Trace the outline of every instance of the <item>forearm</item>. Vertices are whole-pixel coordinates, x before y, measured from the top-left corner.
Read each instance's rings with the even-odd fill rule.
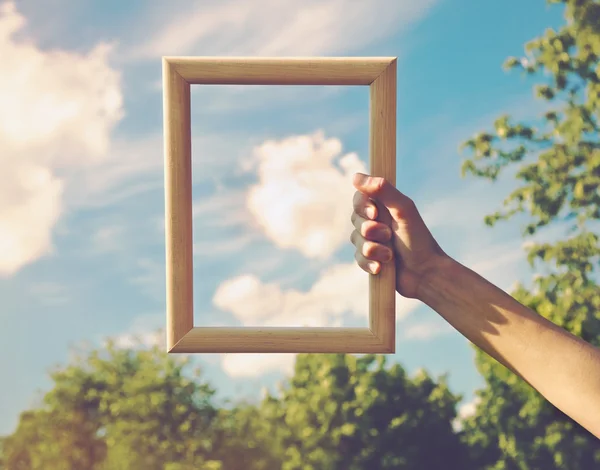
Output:
[[[600,351],[579,338],[569,333],[521,304],[506,293],[456,261],[449,258],[443,261],[439,268],[424,278],[419,288],[418,298],[436,311],[456,329],[477,346],[522,377],[552,403],[595,435],[600,438]]]

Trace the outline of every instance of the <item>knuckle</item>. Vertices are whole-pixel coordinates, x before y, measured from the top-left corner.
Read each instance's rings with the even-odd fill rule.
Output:
[[[378,229],[378,225],[376,222],[372,221],[365,221],[361,226],[361,232],[364,238],[371,240],[377,238]]]
[[[388,226],[379,222],[373,221],[365,221],[362,226],[362,233],[364,238],[373,241],[385,242],[389,240],[391,236],[391,231]]]
[[[366,258],[373,258],[376,254],[378,245],[375,243],[368,241],[363,244],[362,253]]]
[[[385,187],[386,181],[384,178],[380,177],[375,177],[377,178],[373,178],[373,180],[374,192],[377,194],[381,193]]]

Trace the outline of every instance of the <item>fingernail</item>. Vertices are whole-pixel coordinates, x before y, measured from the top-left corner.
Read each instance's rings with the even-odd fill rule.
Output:
[[[376,214],[375,212],[375,208],[372,206],[367,206],[365,210],[365,212],[368,218],[373,219],[374,219]]]
[[[385,261],[386,263],[392,260],[393,256],[393,254],[391,250],[387,250],[386,253]]]
[[[368,176],[360,173],[356,173],[355,176],[355,180],[356,184],[361,185],[365,185],[368,180]]]
[[[372,274],[376,274],[377,269],[378,267],[378,263],[374,262],[369,262],[368,265],[369,270]]]

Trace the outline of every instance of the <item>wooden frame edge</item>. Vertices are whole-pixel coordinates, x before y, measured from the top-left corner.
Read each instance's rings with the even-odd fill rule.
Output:
[[[368,328],[317,328],[306,327],[302,328],[258,327],[194,327],[176,344],[168,349],[168,353],[223,353],[222,346],[224,342],[228,343],[227,353],[311,353],[316,349],[324,353],[388,353],[392,352],[389,345],[385,344]]]
[[[173,57],[165,56],[162,61],[167,63],[190,84],[253,85],[369,85],[397,59],[393,57],[294,57],[288,58],[266,57]]]
[[[190,84],[370,85],[370,173],[374,176],[382,176],[395,185],[396,167],[396,57],[373,58],[267,58],[163,57],[163,95],[165,162],[165,215],[167,282],[167,349],[168,353],[279,352],[315,352],[376,353],[394,353],[396,333],[395,304],[395,266],[386,264],[377,276],[369,275],[369,328],[237,328],[193,327],[193,259],[191,155],[191,119]],[[219,347],[224,342],[229,344],[226,351]]]
[[[391,60],[386,68],[374,81],[370,86],[370,118],[369,157],[370,175],[385,178],[392,184],[396,185],[396,103],[397,59]],[[396,327],[396,314],[395,310],[396,290],[396,272],[394,263],[382,264],[381,271],[376,275],[369,275],[369,326],[373,333],[391,353],[395,353]]]
[[[192,206],[191,155],[191,117],[190,84],[185,81],[168,60],[163,60],[163,109],[164,131],[165,204],[166,293],[167,329],[167,350],[172,349],[193,327],[193,229]]]

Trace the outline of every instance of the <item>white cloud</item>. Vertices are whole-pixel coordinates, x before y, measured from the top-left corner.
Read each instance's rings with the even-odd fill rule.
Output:
[[[126,333],[113,337],[114,345],[118,348],[125,349],[148,348],[155,346],[166,347],[166,336],[164,331],[158,331],[154,332]]]
[[[231,213],[232,221],[244,223],[250,228],[260,227],[268,238],[279,248],[294,248],[308,258],[321,261],[328,258],[347,241],[352,228],[350,221],[351,201],[354,190],[351,180],[353,173],[367,170],[356,154],[342,155],[342,144],[337,138],[326,139],[322,131],[311,135],[293,136],[277,141],[267,141],[255,148],[252,157],[242,162],[244,171],[257,170],[258,182],[250,188],[245,199],[250,218],[236,211],[243,196],[225,192],[193,207],[196,217],[207,217],[210,221],[213,211]],[[363,319],[366,327],[368,323],[369,276],[353,263],[338,264],[324,268],[308,291],[281,287],[281,282],[264,283],[257,276],[246,274],[229,279],[220,284],[213,297],[213,304],[221,310],[230,312],[245,326],[324,327],[341,327],[345,321],[344,314]],[[223,355],[223,369],[231,376],[258,376],[270,370],[289,371],[296,355],[290,354]],[[421,304],[416,300],[401,298],[398,294],[396,317],[400,321]]]
[[[223,282],[217,289],[213,298],[214,305],[223,310],[231,312],[245,326],[323,327],[328,326],[341,326],[342,316],[346,312],[364,318],[366,323],[368,311],[368,276],[353,263],[336,265],[324,271],[308,292],[304,292],[293,289],[282,290],[278,283],[263,283],[256,276],[244,275]]]
[[[421,19],[436,2],[436,0],[426,0],[415,2],[409,0],[358,2],[351,0],[307,0],[302,2],[271,0],[257,0],[250,2],[239,0],[223,1],[205,1],[198,5],[195,10],[185,9],[164,27],[157,27],[158,33],[128,51],[128,56],[140,59],[154,59],[163,55],[201,55],[278,56],[291,55],[302,56],[329,55],[362,48],[390,36]],[[156,9],[150,22],[156,24],[164,21],[165,13],[164,9]],[[148,25],[139,30],[147,33]]]
[[[326,139],[320,130],[312,135],[294,136],[278,141],[267,141],[254,150],[253,159],[244,165],[247,170],[256,164],[259,182],[250,188],[247,198],[247,207],[269,239],[279,248],[295,248],[308,258],[327,258],[347,240],[352,228],[350,221],[352,195],[355,190],[350,182],[354,172],[366,172],[365,166],[355,153],[341,155],[343,144],[336,138]]]
[[[226,281],[219,286],[213,299],[214,304],[219,308],[231,312],[244,326],[335,327],[343,326],[344,321],[343,314],[348,313],[363,319],[366,327],[368,319],[368,275],[354,263],[335,265],[323,271],[309,291],[303,292],[293,289],[281,289],[278,283],[263,283],[255,276],[242,276]],[[222,356],[222,367],[227,374],[233,377],[255,377],[268,372],[277,371],[286,373],[291,371],[295,358],[295,354],[236,354]],[[401,321],[422,304],[418,300],[406,299],[396,294],[396,320]]]
[[[43,52],[33,44],[26,42],[16,42],[13,37],[26,23],[11,1],[0,4],[0,56],[2,60],[0,78],[0,206],[0,275],[9,275],[52,250],[52,230],[64,210],[62,198],[69,169],[102,159],[109,147],[109,135],[112,127],[122,116],[122,102],[119,74],[108,66],[109,46],[101,44],[85,55],[59,51]]]
[[[268,354],[241,354],[223,355],[221,361],[221,366],[224,372],[231,377],[242,378],[257,377],[273,371],[281,372],[287,375],[292,374],[297,354],[289,353],[270,353]]]
[[[481,400],[480,396],[474,396],[472,400],[464,403],[460,405],[458,411],[458,415],[452,424],[455,431],[460,431],[462,428],[462,423],[468,418],[474,415],[477,407]]]
[[[180,9],[171,21],[164,21],[176,10],[175,4],[169,4],[169,12],[160,7],[152,9],[148,20],[142,20],[137,34],[142,40],[124,52],[124,60],[156,60],[163,55],[216,56],[317,56],[346,55],[377,43],[401,31],[420,20],[439,0],[424,0],[417,2],[409,0],[360,2],[352,0],[307,0],[300,2],[289,0],[229,0],[209,1],[186,8],[184,2],[176,4]],[[203,112],[216,113],[238,112],[258,108],[288,106],[291,102],[317,103],[333,93],[345,92],[349,87],[313,87],[193,86],[193,94],[201,95]],[[162,83],[154,82],[151,87],[159,91],[162,87]],[[148,30],[158,31],[149,37]]]

